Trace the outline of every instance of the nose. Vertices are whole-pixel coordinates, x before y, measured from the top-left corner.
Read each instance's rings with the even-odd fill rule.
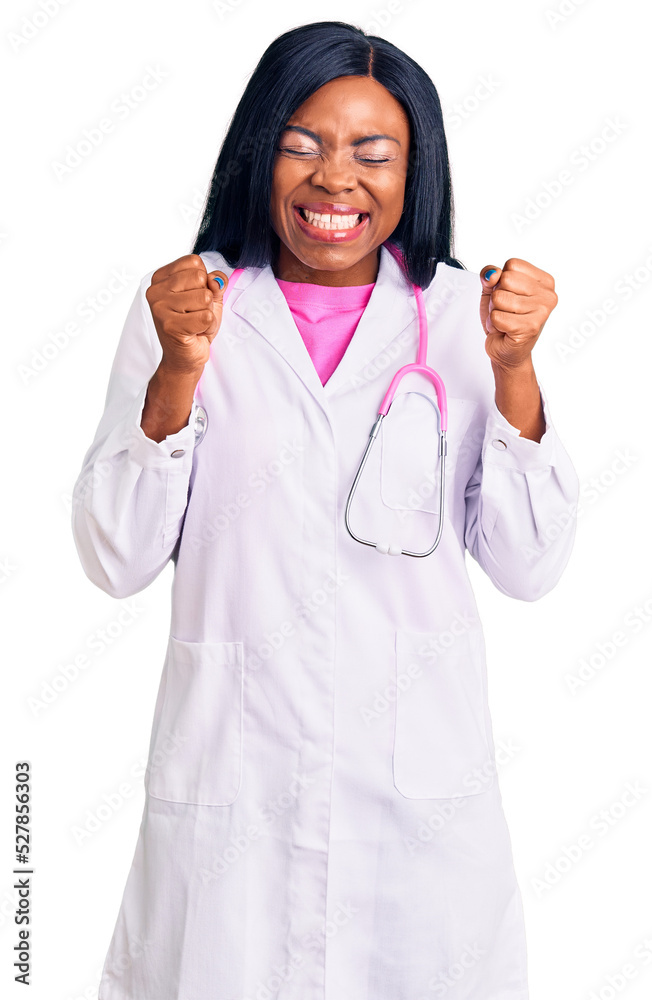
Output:
[[[331,193],[353,190],[357,185],[357,179],[355,169],[349,158],[349,154],[343,153],[339,156],[335,154],[322,160],[314,171],[311,179],[313,184],[323,188]]]

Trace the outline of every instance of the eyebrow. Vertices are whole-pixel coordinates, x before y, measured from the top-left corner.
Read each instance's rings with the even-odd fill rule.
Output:
[[[386,134],[374,134],[358,138],[352,141],[351,145],[358,146],[368,141],[384,139],[388,139],[395,142],[400,146],[400,141],[394,137]],[[316,133],[306,128],[296,125],[288,125],[281,132],[292,130],[304,134],[311,138],[321,145],[323,145],[323,138]]]

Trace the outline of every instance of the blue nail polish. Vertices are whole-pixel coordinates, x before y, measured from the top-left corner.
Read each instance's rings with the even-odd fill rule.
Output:
[[[221,289],[223,288],[225,283],[223,278],[222,280],[222,278],[218,276],[214,276],[214,280],[218,282],[220,286],[220,290]]]
[[[489,279],[492,274],[495,273],[496,269],[489,269],[486,273],[485,271],[484,277],[485,279]]]

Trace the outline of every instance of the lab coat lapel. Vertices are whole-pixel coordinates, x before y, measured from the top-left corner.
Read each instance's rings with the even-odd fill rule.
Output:
[[[418,316],[411,288],[390,251],[382,245],[378,273],[374,289],[354,334],[339,364],[323,388],[328,399],[345,387],[356,388],[362,381],[366,381],[365,370],[378,371],[373,363],[412,322],[415,329],[415,357],[418,338]],[[383,367],[391,369],[391,359],[388,358]],[[386,386],[381,393],[382,399]]]
[[[286,300],[277,282],[271,267],[268,265],[259,269],[247,269],[240,279],[245,287],[235,289],[227,301],[227,307],[253,327],[281,356],[290,366],[309,390],[323,405],[324,399],[324,390],[314,365],[294,320]]]
[[[364,370],[413,322],[415,330],[414,344],[416,353],[418,334],[416,303],[396,260],[385,247],[381,246],[379,268],[374,289],[356,330],[337,368],[323,387],[285,299],[279,287],[270,265],[253,271],[253,276],[242,289],[235,289],[229,305],[235,314],[247,321],[285,360],[324,410],[328,412],[328,401],[334,394],[348,386],[355,388],[364,377]]]

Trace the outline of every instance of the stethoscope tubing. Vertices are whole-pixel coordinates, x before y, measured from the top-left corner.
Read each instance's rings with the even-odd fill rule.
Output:
[[[448,415],[446,391],[443,381],[437,372],[427,364],[428,338],[427,316],[421,287],[410,282],[415,297],[419,324],[419,338],[416,362],[401,367],[394,375],[380,405],[376,419],[372,426],[367,444],[350,489],[345,508],[345,525],[350,536],[359,543],[375,548],[380,554],[397,555],[403,554],[415,557],[424,557],[433,553],[439,544],[443,533],[445,501],[445,461],[447,453],[447,421]],[[434,385],[436,393],[439,412],[439,446],[438,450],[440,475],[438,531],[435,540],[429,549],[420,553],[405,549],[396,543],[386,541],[374,542],[356,535],[351,528],[349,516],[352,501],[361,475],[384,418],[388,413],[394,399],[396,390],[401,380],[410,372],[419,372],[427,377]],[[403,260],[399,250],[389,244],[385,244],[403,270]]]

